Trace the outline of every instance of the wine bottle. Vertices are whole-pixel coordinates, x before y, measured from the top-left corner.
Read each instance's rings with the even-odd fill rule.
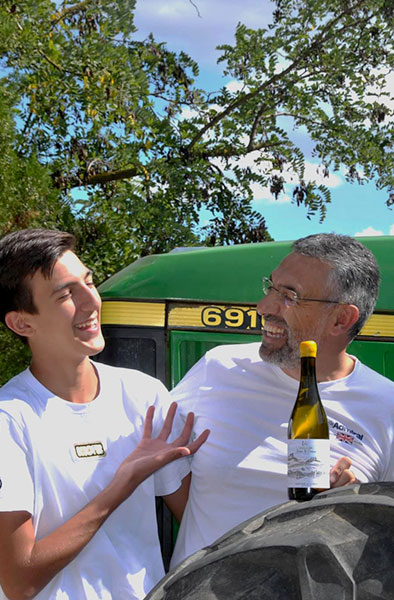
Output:
[[[329,431],[327,419],[320,397],[317,385],[315,365],[317,346],[315,341],[304,341],[300,343],[301,371],[299,388],[295,404],[291,414],[288,426],[288,498],[300,501],[310,500],[317,493],[329,488],[329,470],[330,462]]]

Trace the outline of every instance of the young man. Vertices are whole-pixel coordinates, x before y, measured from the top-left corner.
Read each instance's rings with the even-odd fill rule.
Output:
[[[91,272],[74,253],[74,237],[68,233],[44,230],[23,230],[4,237],[0,242],[0,316],[8,327],[29,344],[32,356],[30,367],[0,389],[0,582],[4,597],[14,600],[35,598],[49,600],[142,599],[164,574],[156,525],[155,495],[163,495],[168,505],[179,518],[182,497],[187,491],[188,460],[174,460],[194,453],[206,439],[207,432],[188,445],[194,416],[190,415],[176,440],[168,441],[174,421],[176,405],[169,405],[167,392],[160,382],[139,372],[92,363],[90,357],[101,351],[104,345],[100,327],[100,297],[94,285]]]
[[[320,393],[329,421],[331,444],[332,484],[336,486],[354,482],[356,477],[361,482],[393,479],[394,383],[371,370],[345,351],[372,312],[378,295],[379,273],[375,258],[362,244],[350,237],[331,234],[308,236],[294,243],[293,250],[274,271],[263,286],[264,296],[258,305],[258,311],[264,318],[263,343],[222,346],[209,351],[188,373],[171,394],[182,412],[195,411],[194,429],[197,434],[207,427],[211,429],[210,439],[192,459],[192,475],[189,499],[182,521],[172,561],[172,567],[197,550],[212,543],[227,531],[264,510],[287,501],[287,425],[298,390],[300,370],[299,341],[313,339],[317,341],[317,373]]]

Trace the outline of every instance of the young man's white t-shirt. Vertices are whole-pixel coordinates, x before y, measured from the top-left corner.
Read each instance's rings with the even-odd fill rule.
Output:
[[[87,404],[73,404],[55,396],[37,381],[28,369],[0,388],[0,511],[27,511],[32,514],[36,539],[41,539],[78,512],[110,482],[123,459],[131,453],[141,439],[145,414],[149,405],[156,405],[153,436],[158,434],[169,405],[169,394],[160,382],[138,371],[112,367],[94,363],[100,378],[100,393],[96,399]],[[84,549],[34,598],[41,600],[130,600],[143,598],[164,574],[158,536],[155,508],[155,497],[175,492],[189,469],[188,459],[181,459],[164,467],[144,481],[107,519]]]
[[[194,552],[210,544],[234,527],[264,510],[287,501],[287,427],[298,389],[298,381],[286,375],[280,368],[262,361],[258,353],[260,343],[219,346],[207,353],[186,375],[171,394],[183,415],[192,410],[195,414],[194,432],[196,436],[208,427],[211,431],[209,438],[192,459],[192,479],[188,503],[182,521],[171,563],[172,568]],[[319,384],[319,390],[329,421],[332,465],[342,456],[348,456],[352,461],[352,470],[361,482],[394,479],[393,465],[394,413],[394,383],[355,360],[354,372],[344,378]]]

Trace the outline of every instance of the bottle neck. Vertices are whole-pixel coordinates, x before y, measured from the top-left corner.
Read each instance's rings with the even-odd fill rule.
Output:
[[[312,379],[316,380],[316,358],[311,356],[301,357],[301,379]]]

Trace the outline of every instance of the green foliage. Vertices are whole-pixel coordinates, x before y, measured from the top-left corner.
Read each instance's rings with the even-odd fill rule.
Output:
[[[379,187],[387,189],[389,205],[393,196],[392,113],[387,78],[393,67],[393,0],[306,0],[277,0],[272,24],[266,29],[252,30],[239,23],[234,44],[221,46],[224,72],[240,82],[235,91],[224,88],[211,96],[193,85],[199,66],[184,53],[175,54],[149,36],[144,42],[135,41],[133,20],[134,0],[88,0],[56,3],[50,0],[4,1],[0,8],[0,51],[6,75],[3,81],[7,93],[13,96],[19,131],[15,146],[19,156],[35,156],[39,164],[45,167],[55,188],[69,201],[70,189],[83,188],[84,210],[79,213],[80,203],[73,202],[73,215],[79,218],[95,215],[118,226],[126,222],[129,230],[116,239],[130,246],[129,257],[162,250],[178,243],[197,243],[204,237],[236,243],[254,223],[250,207],[253,184],[267,186],[277,198],[289,180],[294,182],[294,201],[307,207],[309,217],[317,211],[323,220],[329,193],[312,181],[305,181],[303,155],[291,132],[302,127],[314,142],[314,155],[326,171],[345,167],[348,179],[361,182],[373,178]],[[239,214],[229,228],[235,233],[232,240],[221,234],[212,236],[212,230],[223,217],[223,204],[228,217]],[[198,227],[201,207],[214,213],[207,232]],[[244,215],[231,209],[232,197],[243,198]],[[264,226],[260,231],[263,240],[268,234]],[[162,212],[166,227],[156,216]]]
[[[25,156],[19,156],[15,149],[15,129],[12,117],[12,105],[0,82],[0,236],[16,229],[39,226],[53,228],[57,226],[72,231],[74,219],[71,214],[67,198],[62,198],[60,192],[53,187],[49,172],[38,160],[34,152]],[[29,364],[30,354],[28,348],[4,327],[0,325],[0,385],[25,368]]]
[[[19,340],[7,329],[3,326],[1,326],[0,331],[0,386],[7,382],[11,378],[29,366],[30,358],[30,352],[27,346],[25,345]]]
[[[60,192],[53,188],[49,170],[40,163],[34,151],[21,157],[15,149],[16,134],[12,114],[12,104],[0,81],[0,233],[4,234],[14,229],[39,225],[51,227],[56,226],[56,220],[61,218],[63,213],[68,211],[66,199],[62,200]]]
[[[392,203],[394,182],[393,173],[393,95],[387,79],[392,72],[394,58],[393,47],[393,0],[323,1],[277,0],[274,22],[269,30],[251,30],[240,24],[237,29],[235,46],[222,46],[222,61],[226,63],[226,73],[242,81],[243,89],[231,97],[225,91],[214,101],[224,109],[215,120],[215,132],[225,138],[230,127],[235,140],[239,139],[239,150],[246,146],[249,151],[258,150],[271,165],[265,165],[265,174],[275,196],[282,192],[284,183],[283,173],[288,169],[297,174],[299,181],[294,191],[294,200],[307,206],[309,216],[317,210],[324,219],[326,203],[329,197],[328,191],[304,180],[303,158],[288,132],[303,126],[315,143],[314,154],[328,174],[329,170],[346,167],[348,180],[360,182],[375,178],[378,188],[386,188],[388,192],[388,205]]]
[[[176,245],[195,244],[207,235],[199,227],[199,214],[202,207],[217,212],[218,207],[211,201],[225,185],[227,192],[234,187],[244,195],[245,207],[252,199],[247,179],[240,175],[240,185],[220,173],[214,158],[201,151],[201,143],[189,151],[190,142],[195,130],[194,119],[183,119],[184,108],[199,111],[207,117],[212,111],[206,95],[193,85],[193,77],[199,72],[196,63],[184,53],[177,55],[150,37],[143,42],[134,41],[133,1],[89,0],[73,3],[56,3],[49,0],[25,0],[17,3],[7,0],[0,6],[0,46],[3,65],[8,71],[4,81],[7,91],[14,95],[18,126],[16,149],[20,155],[34,153],[40,163],[46,167],[55,188],[66,198],[73,189],[73,215],[84,234],[87,220],[94,240],[103,242],[106,267],[98,265],[104,276],[109,274],[110,251],[120,249],[112,264],[114,270],[122,259],[168,249]],[[249,227],[247,210],[240,226],[245,230]],[[264,240],[265,229],[259,228]]]

